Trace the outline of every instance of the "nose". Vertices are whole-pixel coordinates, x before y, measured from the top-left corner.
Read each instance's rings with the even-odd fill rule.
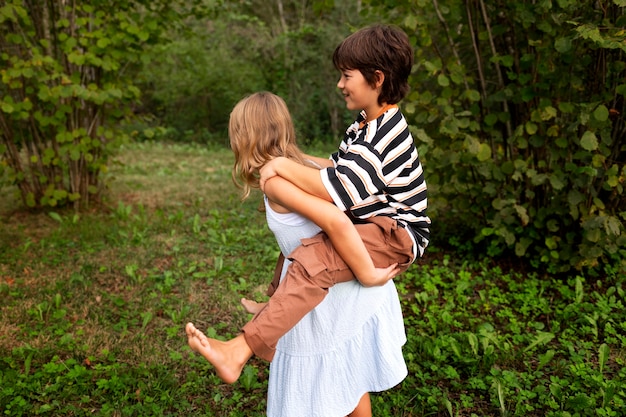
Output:
[[[343,77],[340,77],[340,78],[337,83],[337,88],[342,89],[343,87],[344,82]]]

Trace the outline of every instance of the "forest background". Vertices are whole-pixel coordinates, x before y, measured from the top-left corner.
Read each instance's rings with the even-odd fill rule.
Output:
[[[626,273],[625,197],[626,153],[624,114],[626,29],[623,0],[506,2],[489,0],[459,1],[294,1],[132,0],[43,1],[4,0],[0,2],[0,182],[3,203],[0,293],[8,330],[1,340],[11,341],[15,330],[28,339],[24,324],[32,321],[40,338],[53,320],[60,321],[47,337],[64,340],[71,352],[78,346],[67,340],[71,332],[58,281],[21,309],[16,306],[32,295],[17,285],[25,275],[24,263],[36,249],[48,254],[56,233],[76,233],[73,245],[85,238],[75,226],[105,216],[121,222],[147,221],[144,204],[135,207],[112,192],[137,153],[160,160],[160,144],[170,144],[172,154],[189,156],[187,148],[220,162],[228,155],[226,129],[230,108],[247,93],[266,89],[284,97],[292,112],[302,146],[331,151],[354,115],[347,111],[336,89],[337,74],[330,61],[333,48],[352,30],[379,21],[403,27],[416,48],[410,95],[400,104],[410,124],[428,177],[430,214],[433,221],[432,266],[408,274],[407,323],[416,328],[407,355],[411,363],[421,364],[425,351],[443,360],[442,349],[458,361],[450,370],[437,361],[417,377],[418,391],[402,392],[390,402],[413,401],[413,409],[453,414],[453,409],[526,415],[587,410],[610,414],[624,401],[624,355],[623,284]],[[82,360],[69,366],[68,361],[27,343],[14,346],[4,359],[1,403],[8,415],[53,412],[76,402],[48,403],[34,394],[45,387],[61,388],[45,378],[87,380],[95,369]],[[105,414],[124,414],[127,384],[119,382],[118,354],[98,355],[100,369],[99,389],[122,401],[122,405],[78,396]],[[512,345],[519,348],[520,360],[539,346],[546,348],[530,376],[527,369],[514,377],[493,364],[507,356]],[[191,219],[194,237],[202,230],[228,247],[228,235],[213,236],[208,220],[186,211],[163,216],[170,228],[173,215]],[[140,267],[131,261],[121,267],[132,288],[155,287],[137,272]],[[42,213],[54,220],[46,245],[26,232],[41,220]],[[422,328],[417,316],[428,313],[434,298],[448,307],[447,313]],[[135,325],[145,331],[158,314],[147,309],[139,323],[114,319],[122,335]],[[554,327],[555,310],[566,323],[574,310],[581,311],[579,326],[570,333]],[[464,330],[457,316],[470,299],[478,310],[464,312],[482,324]],[[480,315],[497,305],[509,321],[501,327]],[[171,290],[172,269],[157,278],[161,298]],[[165,306],[174,325],[191,311]],[[83,264],[72,285],[82,288],[90,275]],[[221,272],[226,258],[213,254],[211,267]],[[423,387],[461,378],[465,383],[429,389]],[[131,231],[119,232],[138,240],[137,223],[130,223]],[[528,388],[543,377],[545,392]],[[249,291],[251,283],[236,281],[233,287]],[[257,375],[248,373],[247,388],[255,387]],[[128,299],[113,298],[119,309],[127,305]],[[518,299],[505,298],[514,285]],[[226,162],[205,169],[221,172]],[[452,290],[451,306],[441,294]],[[531,298],[538,310],[528,317]],[[544,371],[554,360],[557,373]],[[551,311],[542,302],[549,292]],[[31,372],[31,363],[39,363],[39,373]],[[518,312],[506,304],[522,303]],[[212,217],[225,221],[230,212]],[[471,287],[476,293],[460,300]],[[56,264],[69,262],[59,254]],[[567,396],[562,390],[577,385]],[[523,360],[513,366],[531,366]],[[223,405],[237,410],[236,402]],[[110,271],[103,264],[96,271]]]

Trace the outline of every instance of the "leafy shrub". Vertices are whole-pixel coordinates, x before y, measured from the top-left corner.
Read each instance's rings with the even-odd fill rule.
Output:
[[[466,7],[466,2],[452,1],[441,7],[437,2],[415,5],[409,1],[388,11],[411,34],[417,46],[416,67],[413,76],[413,91],[404,103],[404,109],[414,126],[430,181],[436,191],[432,195],[436,223],[448,222],[450,232],[460,229],[470,232],[471,240],[491,257],[510,252],[530,260],[534,266],[555,272],[591,267],[621,261],[624,268],[626,240],[625,228],[626,134],[624,127],[626,85],[623,80],[626,73],[624,24],[626,17],[616,1],[602,1],[591,7],[579,8],[577,2],[566,1],[530,3],[482,1]]]
[[[97,197],[104,187],[101,175],[107,171],[109,157],[127,138],[117,127],[118,123],[131,115],[132,108],[141,94],[127,70],[144,58],[144,45],[160,38],[164,28],[182,18],[185,8],[178,8],[175,2],[84,1],[79,4],[59,2],[24,2],[20,0],[8,0],[0,8],[0,71],[0,173],[18,187],[23,203],[29,207],[53,207],[73,203],[77,206],[86,206],[93,197]],[[187,2],[189,8],[202,0]]]

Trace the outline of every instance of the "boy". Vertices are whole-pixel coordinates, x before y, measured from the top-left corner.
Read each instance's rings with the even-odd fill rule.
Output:
[[[342,92],[349,110],[362,110],[355,122],[349,127],[338,151],[328,160],[312,157],[323,169],[308,168],[286,158],[276,158],[261,169],[260,187],[265,191],[275,176],[279,176],[311,194],[333,202],[352,217],[376,267],[383,268],[397,263],[403,272],[422,253],[428,244],[430,220],[427,216],[426,185],[416,149],[407,124],[396,104],[408,93],[408,80],[413,62],[413,50],[405,33],[393,27],[377,25],[360,30],[347,38],[336,48],[333,57],[334,66],[342,73],[337,86]],[[200,353],[215,366],[218,376],[228,383],[236,381],[248,359],[254,354],[271,362],[277,341],[283,335],[322,300],[332,285],[356,278],[323,232],[313,238],[303,240],[302,245],[288,256],[292,263],[267,304],[243,329],[243,333],[226,342],[207,338],[191,324],[186,325],[191,348]]]

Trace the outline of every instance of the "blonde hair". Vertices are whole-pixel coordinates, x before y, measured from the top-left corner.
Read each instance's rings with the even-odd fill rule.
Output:
[[[303,155],[296,143],[295,131],[289,111],[283,99],[276,95],[268,92],[257,92],[243,99],[234,107],[230,115],[229,126],[230,145],[235,157],[235,162],[232,172],[232,177],[235,184],[243,190],[242,200],[248,197],[252,188],[259,188],[259,169],[271,159],[282,156],[304,163]]]

